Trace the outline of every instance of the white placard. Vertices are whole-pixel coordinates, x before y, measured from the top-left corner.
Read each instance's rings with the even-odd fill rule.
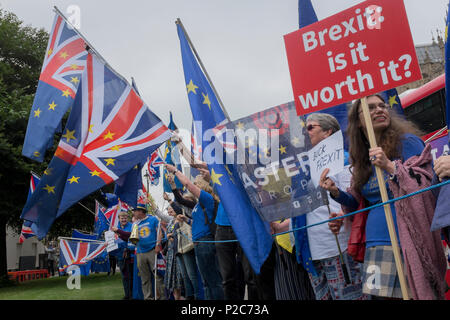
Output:
[[[338,173],[344,169],[344,157],[343,136],[341,131],[338,131],[320,142],[308,152],[311,176],[313,182],[316,187],[319,185],[320,176],[326,168],[331,169],[327,176],[331,176]]]
[[[104,233],[105,237],[105,241],[107,244],[107,249],[106,247],[107,252],[110,252],[115,250],[118,249],[118,245],[115,241],[115,234],[113,231],[109,230]]]

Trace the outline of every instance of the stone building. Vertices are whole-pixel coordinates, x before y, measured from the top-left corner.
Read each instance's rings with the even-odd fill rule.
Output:
[[[437,41],[433,35],[431,44],[427,44],[419,45],[415,46],[417,56],[421,70],[423,79],[398,87],[397,86],[397,90],[399,94],[407,90],[416,88],[421,86],[445,72],[445,53],[444,40],[441,35],[442,34],[437,30]]]

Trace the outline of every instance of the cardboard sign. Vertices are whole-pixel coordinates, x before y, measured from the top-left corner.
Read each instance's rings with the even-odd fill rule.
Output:
[[[106,247],[107,252],[110,252],[115,250],[118,249],[118,245],[115,241],[115,234],[113,231],[109,230],[104,233],[105,239],[106,244],[107,242],[107,249]]]
[[[321,173],[327,168],[330,169],[328,176],[332,176],[342,171],[344,167],[344,157],[343,136],[340,130],[329,137],[323,140],[315,146],[309,151],[308,150],[311,176],[311,179],[315,186],[318,187]]]
[[[421,79],[421,74],[403,0],[368,0],[330,17],[284,36],[294,96],[298,115],[301,115],[327,108]]]

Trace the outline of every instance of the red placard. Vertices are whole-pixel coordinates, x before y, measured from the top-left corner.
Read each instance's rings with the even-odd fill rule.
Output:
[[[421,74],[403,0],[368,0],[339,13],[284,36],[286,49],[296,106],[298,116],[320,110],[421,79]]]

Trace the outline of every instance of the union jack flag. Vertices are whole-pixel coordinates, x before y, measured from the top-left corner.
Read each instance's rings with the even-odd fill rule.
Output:
[[[56,12],[46,51],[35,97],[31,110],[26,134],[22,152],[24,156],[37,161],[42,162],[47,148],[53,145],[53,137],[56,130],[60,125],[61,120],[65,113],[73,104],[80,80],[85,68],[87,52],[85,49],[85,42],[76,31],[72,29],[60,15]]]
[[[92,260],[99,255],[106,249],[107,245],[105,242],[83,241],[77,241],[65,239],[60,239],[60,250],[59,271],[64,272],[69,266],[74,265],[81,265],[86,263]]]
[[[89,194],[114,181],[133,168],[136,164],[144,162],[148,154],[150,154],[171,137],[171,133],[158,117],[154,114],[150,110],[127,82],[97,58],[89,53],[79,89],[63,135],[53,158],[35,192],[25,206],[22,213],[22,218],[36,223],[39,230],[39,238],[44,237],[54,220],[62,214],[70,207]]]
[[[33,222],[24,220],[26,221],[23,222],[21,233],[19,239],[19,243],[21,244],[27,239],[37,235],[36,234],[35,229],[37,228],[35,224]],[[36,188],[36,185],[39,183],[40,179],[36,174],[32,173],[31,172],[30,185],[28,196],[29,199],[31,195],[32,195]]]
[[[158,155],[158,150],[155,150],[148,159],[147,167],[151,182],[152,185],[159,185],[160,169],[159,167],[165,163],[163,159]]]
[[[138,192],[138,199],[137,203],[140,204],[144,204],[145,206],[147,202],[146,198],[147,200],[146,191],[144,190],[145,188],[144,186],[144,189],[139,189]]]

